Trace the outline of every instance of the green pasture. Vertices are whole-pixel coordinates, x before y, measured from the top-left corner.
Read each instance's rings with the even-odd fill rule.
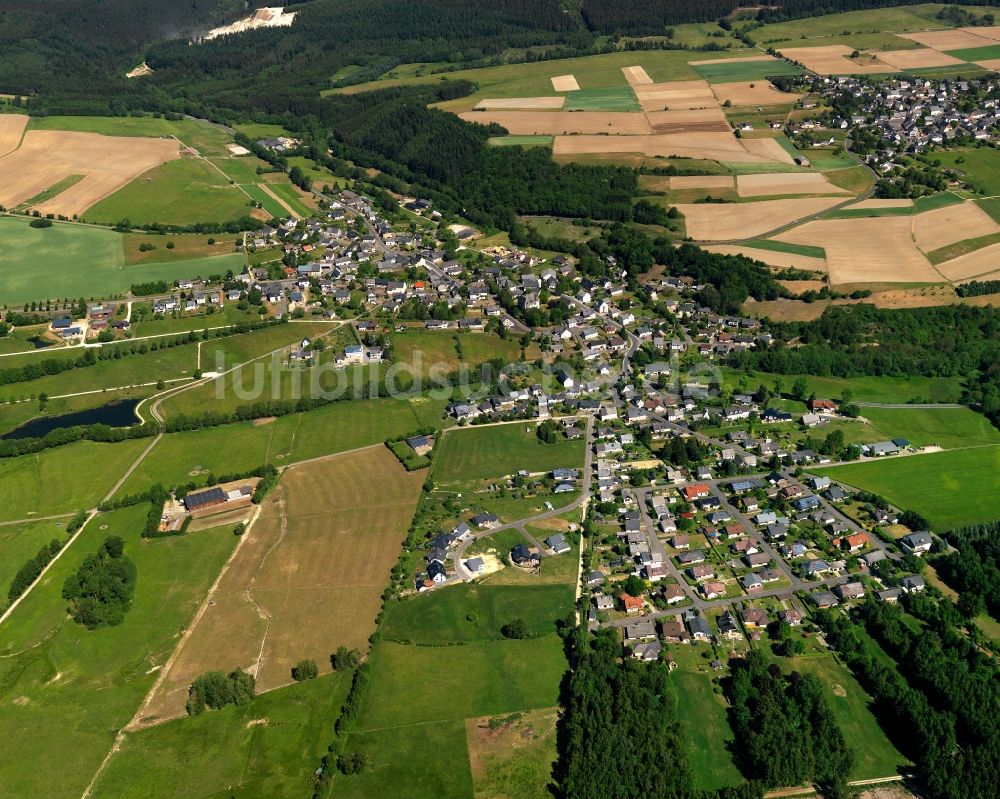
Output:
[[[325,753],[350,684],[350,673],[335,673],[261,694],[247,705],[208,712],[200,716],[178,719],[126,736],[122,746],[109,763],[91,794],[96,799],[173,799],[178,796],[201,796],[250,797],[307,795],[312,790],[313,774]]]
[[[809,257],[824,258],[826,257],[825,249],[817,246],[796,244],[764,239],[758,239],[745,242],[747,246],[770,251],[787,253]]]
[[[0,732],[5,738],[5,756],[0,761],[0,781],[7,796],[80,797],[113,745],[116,732],[131,719],[176,644],[178,634],[188,623],[236,542],[229,527],[152,541],[139,538],[148,508],[137,506],[100,516],[89,525],[0,629],[0,698],[5,710],[0,716]],[[70,620],[60,593],[64,580],[111,535],[118,535],[126,541],[126,553],[137,567],[136,595],[122,626],[89,630]],[[58,779],[52,773],[54,755],[58,760]]]
[[[261,208],[273,218],[285,219],[288,215],[288,211],[273,197],[269,194],[259,185],[254,183],[240,185],[239,188],[244,192],[252,199],[260,204]]]
[[[865,208],[854,208],[847,206],[846,208],[840,209],[827,214],[824,218],[837,219],[910,216],[914,214],[914,206],[883,207]]]
[[[878,430],[886,434],[887,438],[904,438],[918,446],[936,445],[948,449],[953,449],[988,444],[1000,444],[1000,430],[993,426],[986,417],[967,408],[893,408],[863,407],[862,414]]]
[[[270,190],[293,209],[292,210],[301,217],[307,217],[311,215],[313,210],[305,201],[299,193],[294,185],[289,182],[284,182],[270,183],[265,183]]]
[[[963,181],[976,191],[989,196],[1000,195],[1000,152],[990,147],[965,147],[952,149],[936,149],[933,154],[933,160],[940,160],[943,167],[958,171]]]
[[[271,165],[255,156],[231,157],[209,159],[212,164],[226,174],[228,178],[238,184],[260,182],[264,178],[255,170],[262,167],[266,172],[275,169]]]
[[[891,457],[868,462],[821,468],[815,471],[861,489],[882,495],[898,507],[915,511],[929,520],[935,530],[943,530],[996,519],[997,514],[996,497],[1000,495],[1000,446],[990,445],[908,457]]]
[[[254,140],[283,136],[291,136],[292,134],[282,126],[274,124],[258,123],[242,123],[234,126],[236,131]]]
[[[914,200],[914,209],[916,213],[921,213],[959,204],[966,201],[963,198],[952,192],[947,191],[921,197]]]
[[[587,89],[566,93],[565,111],[605,111],[638,112],[643,110],[630,86],[614,87]]]
[[[42,546],[55,539],[64,543],[67,537],[66,526],[70,518],[4,525],[0,525],[0,607],[7,607],[7,592],[11,581],[21,567],[29,560],[35,557]]]
[[[949,55],[970,62],[992,60],[1000,58],[1000,44],[979,47],[950,50],[947,51]]]
[[[90,221],[113,224],[125,219],[134,224],[192,225],[200,222],[213,223],[225,223],[249,215],[251,210],[247,196],[207,161],[195,158],[180,158],[166,163],[145,173],[111,195],[88,209],[83,216]]]
[[[805,157],[814,168],[824,172],[835,172],[858,167],[858,162],[852,154],[842,149],[839,153],[836,148],[809,148],[799,153]],[[865,168],[859,167],[864,174],[866,187],[872,183],[870,174]],[[851,180],[856,183],[861,183],[861,180],[852,175]],[[828,179],[833,179],[827,174]]]
[[[784,43],[788,46],[809,46],[810,40],[816,37],[885,31],[901,32],[949,28],[948,24],[936,19],[935,15],[942,6],[938,4],[925,4],[910,7],[867,10],[832,14],[766,25],[752,33],[754,40],[761,44]]]
[[[707,64],[699,64],[692,67],[699,76],[711,83],[728,83],[733,82],[762,80],[778,76],[793,76],[803,74],[803,69],[781,60],[762,60],[760,61],[745,61],[729,63],[724,62]]]
[[[552,145],[554,137],[550,135],[510,135],[506,136],[490,137],[486,142],[491,146],[549,147],[553,146]]]
[[[149,443],[145,438],[111,444],[82,441],[32,454],[0,460],[0,521],[12,520],[72,512],[95,506]]]
[[[485,479],[514,474],[518,471],[543,472],[562,467],[583,467],[585,444],[582,439],[573,441],[563,439],[551,444],[542,443],[536,436],[536,425],[530,421],[502,425],[456,429],[444,436],[435,459],[433,474],[435,480],[451,481]]]
[[[914,400],[933,403],[953,403],[958,401],[962,392],[962,379],[955,377],[878,377],[862,376],[846,378],[805,375],[781,375],[759,372],[744,372],[722,367],[721,373],[724,380],[731,386],[744,384],[754,390],[762,383],[772,389],[776,381],[780,381],[785,392],[789,391],[798,378],[804,377],[808,386],[807,393],[823,398],[840,398],[845,390],[851,390],[853,400],[881,403],[904,403]]]

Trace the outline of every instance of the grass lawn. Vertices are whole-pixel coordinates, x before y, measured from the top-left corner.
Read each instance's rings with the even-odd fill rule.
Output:
[[[224,223],[250,215],[249,198],[205,160],[193,158],[180,158],[154,168],[87,210],[84,216],[89,221],[114,224],[125,218],[135,224],[187,225],[201,222]]]
[[[861,409],[863,416],[888,438],[905,438],[917,446],[938,445],[946,449],[968,447],[983,444],[1000,444],[1000,432],[983,416],[967,408],[950,408],[932,409],[918,408],[897,409],[866,407]]]
[[[432,474],[436,480],[450,481],[484,479],[512,474],[523,469],[532,472],[544,472],[560,467],[579,467],[583,465],[585,444],[582,439],[574,441],[562,439],[552,444],[544,444],[537,438],[535,423],[528,422],[455,430],[443,437]]]
[[[564,110],[571,111],[611,111],[638,112],[643,110],[630,86],[623,87],[612,87],[593,89],[584,89],[567,93]]]
[[[785,61],[777,60],[764,60],[745,62],[703,64],[692,67],[702,78],[712,83],[727,83],[731,82],[763,80],[775,76],[791,76],[803,74],[803,70]]]
[[[425,596],[421,595],[391,602],[387,605],[380,630],[383,639],[418,644],[434,644],[503,639],[500,628],[517,617],[525,620],[532,635],[544,635],[554,631],[556,622],[574,610],[574,590],[572,585],[503,585],[474,583],[442,588]],[[474,620],[468,618],[472,613]]]
[[[110,444],[84,441],[0,461],[0,521],[71,512],[95,506],[149,442],[146,438]]]
[[[404,332],[393,335],[391,341],[394,362],[418,368],[421,374],[427,374],[431,368],[435,368],[436,373],[441,372],[447,373],[458,369],[460,362],[456,346],[456,333],[452,331],[435,331],[413,328]]]
[[[996,497],[1000,495],[1000,446],[993,445],[958,450],[817,469],[815,471],[856,487],[882,495],[898,507],[918,512],[930,521],[933,529],[940,531],[995,519],[997,514]]]
[[[701,657],[702,652],[712,652],[707,646],[695,645],[669,646],[670,653],[679,666],[671,675],[678,697],[678,714],[686,730],[691,746],[688,756],[690,768],[695,777],[696,786],[704,790],[715,790],[721,787],[739,784],[742,780],[740,773],[733,761],[731,751],[734,744],[734,736],[727,717],[727,703],[720,691],[716,692],[712,682],[713,676],[708,667],[709,660]]]
[[[308,795],[312,787],[312,775],[326,751],[332,726],[337,718],[351,682],[349,673],[335,673],[263,694],[243,707],[229,707],[195,717],[179,719],[129,735],[95,786],[94,798],[168,799],[182,795],[241,797]]]
[[[175,644],[178,633],[186,625],[236,541],[229,528],[146,542],[138,537],[147,511],[143,505],[103,515],[91,523],[0,630],[0,701],[4,706],[0,727],[6,742],[5,756],[0,763],[0,781],[7,796],[79,797],[115,741],[115,732],[130,720]],[[92,630],[79,626],[68,617],[60,594],[64,580],[111,535],[121,535],[138,574],[135,598],[121,626]],[[54,753],[59,757],[59,780],[52,780],[51,766]]]
[[[514,338],[504,339],[492,334],[475,333],[459,334],[458,342],[460,346],[464,362],[471,367],[475,367],[494,358],[501,358],[506,365],[520,362],[520,345]]]
[[[895,748],[877,722],[870,709],[872,700],[849,671],[831,655],[794,657],[790,661],[790,668],[804,674],[814,674],[821,680],[825,697],[848,744],[855,752],[855,766],[851,775],[852,779],[861,780],[892,776],[899,773],[900,768],[910,765],[907,759]],[[777,659],[782,666],[789,666],[789,660]]]
[[[854,400],[882,403],[903,403],[916,399],[926,402],[953,403],[958,401],[962,391],[962,384],[960,378],[896,377],[875,377],[865,376],[846,378],[805,375],[781,375],[759,372],[745,373],[723,367],[721,371],[724,378],[736,386],[744,377],[748,386],[755,390],[762,382],[770,388],[779,379],[787,392],[800,376],[808,381],[808,393],[824,398],[839,398],[847,388],[852,392]]]
[[[149,116],[135,117],[53,116],[43,117],[33,117],[29,125],[30,129],[62,130],[97,133],[111,136],[176,137],[186,146],[193,147],[203,156],[228,156],[225,145],[232,143],[232,137],[222,128],[203,121],[184,119],[175,121]]]

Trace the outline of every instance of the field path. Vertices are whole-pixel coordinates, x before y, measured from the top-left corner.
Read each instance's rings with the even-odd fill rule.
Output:
[[[261,190],[272,198],[288,212],[293,218],[299,218],[299,214],[293,211],[291,207],[286,202],[270,189],[268,185],[264,183],[256,184]]]

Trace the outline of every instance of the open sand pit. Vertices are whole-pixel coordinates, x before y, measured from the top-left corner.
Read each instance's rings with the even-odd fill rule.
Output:
[[[912,50],[880,51],[873,53],[879,60],[899,69],[909,69],[956,65],[966,63],[954,57],[930,48],[920,48]]]
[[[555,76],[550,79],[554,90],[558,92],[578,91],[580,88],[575,76],[570,74],[570,75]]]
[[[855,283],[942,282],[942,277],[915,246],[911,231],[912,217],[886,217],[815,220],[773,237],[783,242],[823,247],[826,253],[830,285]]]
[[[684,214],[687,233],[692,239],[704,241],[724,241],[757,237],[782,226],[825,210],[840,202],[839,198],[807,198],[803,199],[768,200],[748,203],[696,204],[677,205],[678,210]]]
[[[742,175],[738,176],[736,182],[738,194],[743,197],[796,194],[849,194],[849,192],[830,183],[822,173],[806,172],[802,173],[781,173]]]
[[[90,206],[119,189],[143,173],[179,156],[179,145],[176,139],[108,136],[91,133],[40,130],[28,130],[19,148],[0,159],[0,205],[12,207],[31,199],[71,175],[84,175],[83,179],[35,208],[42,213],[70,216],[83,213]]]
[[[481,100],[475,107],[476,110],[557,110],[562,109],[565,103],[565,96],[552,97],[514,98],[490,99]]]
[[[860,210],[890,208],[913,207],[913,200],[906,198],[899,198],[897,199],[872,199],[864,200],[849,206],[849,210]]]
[[[773,161],[786,164],[794,165],[795,161],[791,154],[784,149],[774,138],[759,138],[757,139],[743,139],[741,140],[747,152],[760,157],[762,160]]]
[[[995,40],[986,36],[971,32],[967,29],[952,29],[954,30],[926,31],[914,33],[901,33],[896,35],[902,38],[911,40],[930,48],[945,51],[989,46],[995,44]]]
[[[718,102],[707,81],[695,80],[633,86],[633,90],[643,109],[647,111],[672,110],[686,110],[718,107]]]
[[[29,120],[29,116],[14,114],[0,114],[0,157],[15,150],[20,144],[26,126]]]
[[[813,47],[783,48],[779,51],[785,57],[800,64],[820,75],[889,73],[897,71],[893,66],[880,63],[859,62],[850,58],[853,48],[843,45],[830,45]]]
[[[648,156],[678,157],[696,159],[706,159],[737,163],[772,163],[775,159],[751,153],[743,145],[747,143],[737,139],[730,133],[698,133],[625,136],[601,136],[591,135],[555,136],[552,154],[559,155],[636,153]]]
[[[937,269],[948,279],[957,282],[975,279],[1000,269],[1000,244],[994,244],[989,246],[937,265]]]
[[[759,261],[776,268],[796,268],[814,271],[824,272],[828,269],[825,259],[740,245],[710,245],[704,248],[711,252],[726,255],[741,255]],[[792,281],[789,286],[793,292],[806,290],[805,284],[812,281]]]
[[[926,253],[954,243],[986,235],[1000,231],[1000,226],[978,206],[971,202],[964,202],[958,205],[953,205],[919,214],[913,217],[916,245]]]
[[[670,133],[715,132],[730,132],[730,127],[721,108],[717,106],[714,108],[686,110],[650,111],[646,116],[654,132],[663,134]]]
[[[460,114],[461,118],[467,121],[483,124],[494,122],[501,125],[514,135],[527,135],[544,134],[548,135],[585,134],[639,135],[653,132],[644,114],[629,112],[612,112],[590,111],[572,112],[564,111],[474,111]]]
[[[723,83],[714,85],[712,89],[719,103],[731,102],[733,106],[760,106],[784,104],[792,104],[803,95],[783,92],[775,88],[768,80],[759,80],[750,82],[743,82]]]
[[[669,178],[669,186],[671,190],[688,189],[699,189],[706,188],[717,189],[721,188],[732,189],[734,185],[734,180],[732,176],[726,175],[700,175],[698,176],[676,176]]]
[[[621,67],[627,81],[631,85],[648,85],[654,83],[642,66]]]

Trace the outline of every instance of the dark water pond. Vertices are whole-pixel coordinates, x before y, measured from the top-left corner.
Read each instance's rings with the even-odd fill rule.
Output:
[[[0,439],[17,439],[42,437],[54,430],[82,425],[103,424],[113,427],[125,427],[139,422],[134,411],[141,400],[135,399],[112,402],[99,407],[77,412],[53,416],[45,416],[34,419],[0,436]]]

